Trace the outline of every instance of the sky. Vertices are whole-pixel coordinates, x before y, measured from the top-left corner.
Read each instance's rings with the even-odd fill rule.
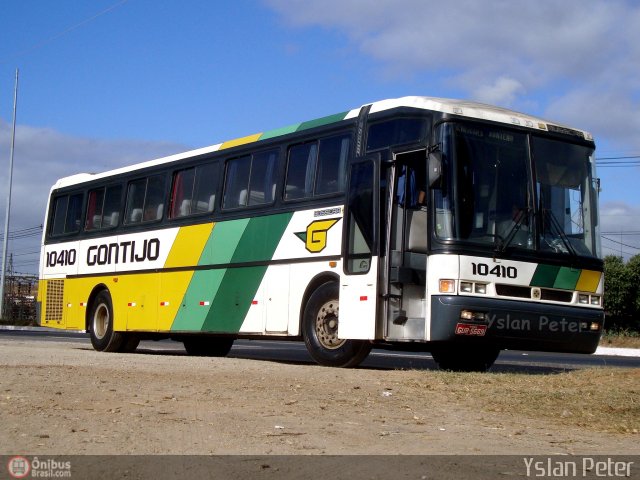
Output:
[[[49,189],[56,179],[73,173],[102,171],[328,115],[382,99],[413,95],[470,99],[522,111],[592,132],[596,140],[598,162],[621,156],[623,165],[601,164],[602,191],[600,196],[603,253],[630,256],[640,251],[640,0],[483,0],[375,0],[218,0],[91,0],[2,0],[0,23],[0,219],[4,227],[8,182],[15,71],[20,69],[9,248],[15,273],[37,273],[40,238],[35,229],[42,224]]]

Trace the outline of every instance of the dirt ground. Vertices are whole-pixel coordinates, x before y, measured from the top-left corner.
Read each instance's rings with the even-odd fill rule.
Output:
[[[338,369],[236,358],[203,358],[152,353],[120,354],[99,353],[80,343],[37,342],[27,339],[1,339],[0,344],[0,454],[251,454],[541,454],[639,454],[638,435],[563,424],[538,415],[524,416],[502,408],[494,409],[484,400],[476,403],[472,395],[461,395],[466,377],[446,372],[411,370]]]

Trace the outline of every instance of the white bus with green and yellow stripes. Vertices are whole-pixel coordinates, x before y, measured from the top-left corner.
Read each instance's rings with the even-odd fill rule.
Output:
[[[593,136],[589,133],[509,110],[471,102],[424,97],[407,97],[371,103],[342,113],[99,174],[81,174],[61,179],[51,188],[43,235],[38,302],[41,326],[87,331],[96,351],[134,351],[141,340],[170,338],[183,343],[188,354],[224,356],[237,338],[303,339],[312,358],[321,365],[351,367],[363,361],[373,347],[431,352],[442,369],[486,370],[504,349],[594,353],[603,328],[603,265],[600,253]]]

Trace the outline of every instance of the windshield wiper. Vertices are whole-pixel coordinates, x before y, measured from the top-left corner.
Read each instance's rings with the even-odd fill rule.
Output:
[[[573,256],[578,256],[575,250],[571,244],[569,239],[561,226],[559,222],[553,213],[550,209],[543,209],[544,219],[548,218],[550,226],[551,226],[550,231],[555,237],[560,239],[565,248],[567,253],[571,254]],[[553,248],[557,251],[559,248],[555,246],[551,243],[547,242]]]
[[[496,237],[495,248],[495,252],[501,253],[505,251],[520,230],[524,220],[528,216],[531,209],[530,207],[525,207],[521,209],[516,220],[514,224],[510,229],[505,238]]]

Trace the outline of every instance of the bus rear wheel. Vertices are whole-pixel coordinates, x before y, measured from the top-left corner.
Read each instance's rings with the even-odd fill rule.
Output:
[[[113,326],[114,320],[111,296],[107,290],[103,290],[97,295],[92,303],[89,320],[89,332],[92,345],[96,351],[115,352],[119,351],[123,344],[124,340],[122,333],[114,331]]]
[[[196,356],[225,357],[230,351],[234,342],[234,338],[224,337],[219,337],[195,336],[191,338],[184,338],[183,343],[185,349],[189,355]]]
[[[442,370],[447,370],[459,372],[484,372],[490,369],[500,354],[500,348],[489,346],[453,346],[441,347],[432,351],[432,355],[435,361]]]
[[[368,355],[371,349],[371,345],[368,341],[339,339],[338,334],[339,310],[339,291],[338,284],[334,282],[329,282],[322,285],[312,294],[307,303],[304,311],[302,325],[302,334],[308,351],[314,361],[323,366],[342,367],[354,367],[360,364]]]

